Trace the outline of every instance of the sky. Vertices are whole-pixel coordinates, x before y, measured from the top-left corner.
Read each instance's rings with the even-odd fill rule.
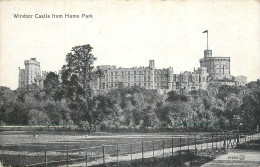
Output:
[[[206,48],[206,34],[202,31],[209,30],[209,47],[213,52],[213,56],[231,57],[231,74],[235,76],[242,75],[248,77],[248,81],[254,81],[260,78],[260,1],[254,0],[231,0],[227,1],[221,0],[193,0],[157,1],[153,0],[139,1],[115,1],[111,0],[105,1],[33,1],[24,1],[0,1],[0,86],[6,86],[16,90],[18,86],[18,78],[19,72],[18,67],[24,68],[24,61],[35,57],[41,64],[41,71],[58,71],[66,62],[66,54],[70,52],[73,46],[89,44],[93,47],[93,54],[98,58],[94,65],[114,65],[121,67],[148,66],[150,60],[155,60],[155,68],[162,68],[173,67],[175,73],[192,70],[200,66],[199,59],[203,57],[203,52]],[[68,14],[79,15],[79,18],[35,18],[35,14],[44,15],[63,15]],[[32,18],[14,18],[14,14],[34,15]],[[92,18],[82,18],[82,14],[94,16]]]

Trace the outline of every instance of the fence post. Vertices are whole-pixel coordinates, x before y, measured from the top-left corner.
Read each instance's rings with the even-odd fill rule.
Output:
[[[172,157],[174,154],[173,148],[174,146],[174,142],[172,137]]]
[[[223,145],[226,150],[226,138],[225,133],[224,131],[223,141],[224,139]]]
[[[105,164],[105,148],[104,143],[102,147],[103,157],[103,164]]]
[[[21,165],[21,157],[20,156],[22,155],[18,154],[18,163],[20,167]],[[1,161],[0,160],[0,162],[1,162]]]
[[[154,139],[153,141],[153,163],[154,161]]]
[[[47,167],[47,151],[45,149],[45,155],[44,153],[45,157],[45,167]]]
[[[119,166],[119,156],[118,143],[117,145],[117,162]]]
[[[195,135],[195,153],[197,149],[196,146],[196,133]]]
[[[86,146],[86,167],[88,166],[88,151]]]
[[[201,150],[202,150],[203,138],[201,135]]]
[[[188,135],[188,152],[189,150],[189,145],[190,145],[189,141],[190,139]]]
[[[130,143],[130,147],[131,155],[131,165],[132,163],[132,143]]]
[[[163,160],[164,158],[164,138],[163,140]]]
[[[143,161],[144,156],[143,143],[143,139],[142,141],[142,163]]]
[[[213,131],[212,134],[212,150],[214,146],[213,145]]]
[[[180,151],[181,151],[181,145],[182,147],[181,142],[181,136],[180,139]],[[180,152],[180,153],[181,153],[181,152]]]
[[[69,156],[68,153],[68,148],[67,146],[66,157],[67,167],[68,167]]]
[[[217,148],[218,136],[217,134],[215,138],[216,140],[216,148]]]

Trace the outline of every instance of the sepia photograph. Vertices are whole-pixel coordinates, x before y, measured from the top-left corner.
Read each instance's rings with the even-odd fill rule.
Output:
[[[90,0],[62,1],[0,0],[0,167],[163,167],[223,167],[227,166],[260,167],[260,4],[260,0],[139,0],[104,0],[94,1]]]

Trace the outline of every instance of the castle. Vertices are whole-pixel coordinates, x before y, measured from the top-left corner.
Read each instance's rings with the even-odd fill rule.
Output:
[[[217,83],[223,85],[244,85],[247,83],[247,79],[245,76],[241,76],[235,77],[230,74],[230,57],[212,57],[212,50],[205,49],[204,54],[204,58],[200,59],[200,67],[196,69],[192,72],[188,71],[175,75],[172,67],[160,69],[156,69],[154,60],[149,60],[149,66],[147,67],[118,68],[116,66],[106,65],[97,66],[96,68],[102,71],[102,75],[96,78],[93,84],[93,88],[98,91],[102,91],[119,88],[120,83],[126,87],[137,86],[142,87],[148,89],[153,89],[165,91],[173,90],[180,91],[186,91],[190,92],[196,90],[202,89],[206,90],[209,84]],[[40,68],[40,64],[34,57],[29,60],[24,60],[25,69],[19,69],[19,87],[22,87],[28,84],[36,83],[40,88],[43,88],[47,72],[41,72]]]
[[[37,61],[36,58],[31,58],[30,60],[26,60],[24,61],[25,69],[20,69],[20,66],[19,69],[19,86],[17,87],[24,87],[26,85],[35,83],[41,88],[43,88],[44,84],[44,81],[46,77],[47,73],[46,71],[42,71],[41,73],[40,62]]]
[[[245,76],[241,76],[235,77],[230,74],[230,57],[212,57],[212,50],[204,50],[204,58],[200,59],[200,67],[196,69],[192,72],[186,71],[179,74],[175,74],[172,67],[160,69],[156,69],[154,60],[149,60],[149,67],[118,68],[116,66],[107,65],[97,66],[97,69],[103,70],[103,75],[95,79],[94,88],[100,91],[110,89],[114,89],[118,88],[120,82],[126,87],[137,86],[148,89],[167,90],[186,91],[190,92],[196,90],[202,89],[206,90],[209,84],[217,83],[223,85],[244,85],[247,83],[247,79]]]

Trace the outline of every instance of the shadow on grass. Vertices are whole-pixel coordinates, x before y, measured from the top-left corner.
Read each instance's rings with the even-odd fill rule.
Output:
[[[124,161],[119,162],[119,164],[114,162],[100,165],[95,165],[92,167],[114,167],[118,166],[129,167],[164,167],[193,166],[200,166],[203,164],[213,160],[217,156],[221,154],[225,154],[227,152],[223,149],[214,149],[212,150],[203,150],[199,151],[196,153],[193,151],[186,151],[188,150],[177,152],[174,156],[170,156],[163,158],[157,158],[159,157],[153,158],[149,158],[141,159],[130,161]]]

